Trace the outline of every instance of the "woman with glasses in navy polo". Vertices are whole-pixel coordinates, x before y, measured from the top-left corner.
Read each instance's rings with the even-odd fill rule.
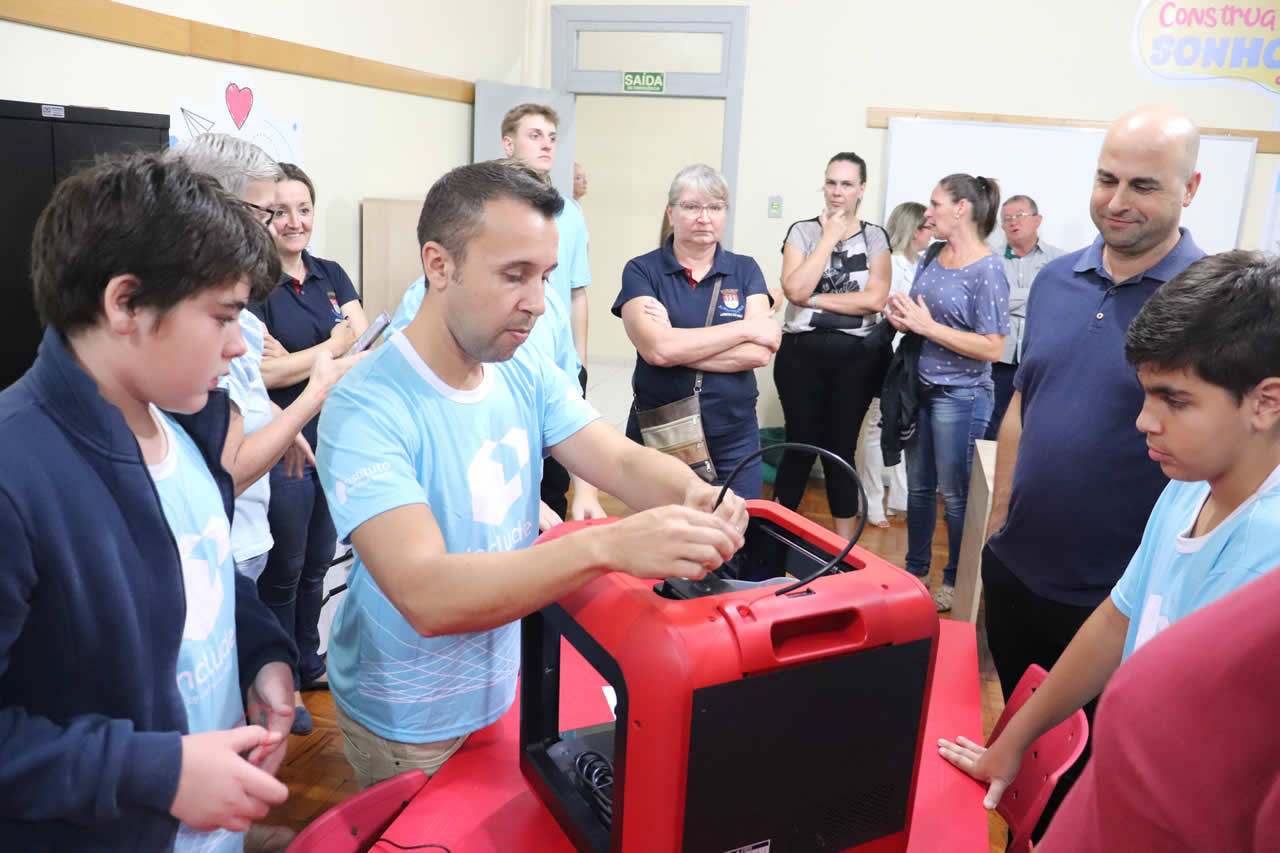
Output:
[[[889,294],[891,271],[889,240],[884,229],[856,217],[867,179],[865,160],[850,151],[834,155],[827,165],[824,183],[824,209],[817,217],[793,223],[784,241],[781,283],[788,302],[774,375],[785,422],[787,440],[810,444],[832,451],[853,465],[859,432],[872,399],[879,393],[890,355],[890,335],[876,333],[879,314]],[[837,535],[851,537],[858,512],[858,487],[845,472],[823,457],[828,502]],[[774,495],[785,507],[795,510],[804,492],[815,454],[787,450],[779,463]]]
[[[304,391],[313,362],[322,351],[335,358],[342,357],[368,325],[351,279],[338,263],[312,256],[306,250],[313,229],[315,193],[311,179],[294,164],[279,163],[286,179],[277,184],[274,211],[275,238],[284,271],[282,282],[265,303],[251,306],[271,335],[265,346],[261,373],[273,403],[285,409]],[[274,544],[258,584],[260,597],[296,640],[300,655],[297,675],[299,688],[324,686],[326,668],[318,653],[318,627],[324,576],[336,550],[336,532],[312,459],[300,477],[289,477],[281,463],[271,470],[271,496],[268,514]],[[310,732],[311,721],[298,695],[294,733]],[[316,444],[317,414],[301,430],[313,452]]]
[[[613,306],[638,354],[633,375],[634,405],[627,426],[627,436],[640,443],[641,437],[635,411],[655,408],[693,395],[698,372],[703,375],[700,396],[703,429],[718,485],[746,455],[760,448],[756,412],[757,388],[753,369],[767,365],[778,345],[780,331],[771,314],[767,287],[760,267],[752,258],[727,251],[720,244],[729,204],[728,182],[712,167],[698,163],[681,169],[670,186],[666,215],[673,230],[658,249],[630,260],[623,271],[621,290]],[[732,484],[732,489],[746,499],[761,497],[761,472],[759,459],[745,467]]]

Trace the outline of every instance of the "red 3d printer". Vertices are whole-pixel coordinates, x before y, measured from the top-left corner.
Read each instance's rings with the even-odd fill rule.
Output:
[[[831,570],[807,584],[744,587],[712,576],[697,582],[675,579],[656,584],[619,573],[606,574],[559,602],[525,619],[522,626],[521,770],[582,853],[887,853],[905,850],[939,631],[936,610],[922,582],[860,548],[847,549],[842,539],[773,502],[750,501],[746,545],[734,559],[736,576],[809,576],[830,564]],[[616,723],[568,732],[558,731],[561,636],[574,646],[617,693]],[[567,524],[547,535],[559,535],[582,526]]]

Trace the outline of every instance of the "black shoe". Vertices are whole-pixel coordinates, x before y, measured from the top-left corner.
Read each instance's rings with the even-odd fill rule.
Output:
[[[291,728],[291,733],[295,735],[306,735],[311,733],[314,727],[313,719],[309,711],[305,706],[300,705],[295,708],[295,716]]]

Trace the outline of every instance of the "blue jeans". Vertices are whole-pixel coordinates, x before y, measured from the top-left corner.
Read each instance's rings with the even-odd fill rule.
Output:
[[[954,586],[963,530],[974,444],[984,434],[992,411],[993,391],[983,386],[957,388],[923,385],[921,389],[916,433],[906,444],[909,493],[907,522],[908,534],[907,570],[920,577],[927,576],[931,565],[932,543],[936,522],[936,491],[942,492],[948,535],[948,560],[943,575],[943,584]]]
[[[319,640],[318,623],[323,595],[323,581],[336,549],[336,532],[316,470],[308,464],[301,478],[285,476],[283,463],[279,463],[271,470],[271,494],[268,517],[274,542],[258,584],[260,599],[275,615],[288,634],[294,638],[299,650],[299,664],[295,676],[295,685],[316,679],[326,671],[318,652]]]

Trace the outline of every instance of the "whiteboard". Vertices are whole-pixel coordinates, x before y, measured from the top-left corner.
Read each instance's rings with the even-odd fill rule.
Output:
[[[896,205],[907,200],[926,204],[939,179],[958,172],[997,178],[1003,200],[1021,193],[1033,197],[1043,217],[1040,239],[1069,252],[1090,244],[1098,234],[1088,212],[1092,183],[1105,130],[1100,128],[1076,128],[891,117],[887,136],[883,223]],[[1190,230],[1197,244],[1210,254],[1238,247],[1257,144],[1255,137],[1204,136],[1201,140],[1197,167],[1204,177],[1191,206],[1183,210],[1181,224]],[[1002,245],[1005,239],[998,222],[989,242]]]

